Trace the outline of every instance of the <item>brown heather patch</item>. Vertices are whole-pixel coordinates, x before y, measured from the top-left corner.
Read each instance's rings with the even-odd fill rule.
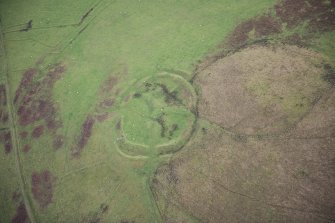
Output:
[[[115,87],[118,83],[118,78],[115,76],[111,75],[101,84],[99,92],[99,98],[100,98],[99,102],[96,106],[96,111],[99,112],[101,110],[109,108],[113,106],[115,102],[115,97],[118,93],[118,91],[116,91]]]
[[[72,156],[75,157],[79,157],[82,150],[86,145],[92,133],[92,129],[95,122],[95,119],[91,116],[87,116],[87,117],[83,124],[82,123],[81,133],[78,140],[76,145],[72,152]]]
[[[21,202],[18,207],[17,207],[15,216],[12,218],[11,223],[28,223],[29,221],[29,219],[27,213],[26,208],[23,202]]]
[[[110,93],[114,88],[118,82],[118,78],[114,76],[111,76],[102,84],[101,89],[101,94],[103,94]]]
[[[32,182],[32,191],[33,197],[42,209],[47,207],[52,201],[53,195],[53,185],[56,179],[52,174],[50,171],[46,170],[39,173],[34,171],[31,178]]]
[[[87,144],[90,137],[92,133],[92,129],[95,123],[95,121],[102,122],[110,117],[110,112],[106,109],[110,109],[114,105],[115,101],[114,97],[119,93],[115,91],[115,87],[118,82],[118,78],[115,76],[109,76],[107,80],[103,82],[100,87],[99,96],[100,100],[96,105],[94,114],[88,114],[85,121],[82,125],[81,132],[78,138],[77,142],[72,151],[72,157],[79,157],[81,152]]]
[[[45,120],[50,129],[60,127],[52,123],[57,122],[56,117],[56,109],[51,100],[52,96],[52,89],[54,84],[61,76],[65,71],[65,67],[62,65],[58,65],[53,68],[51,68],[47,74],[42,80],[38,81],[33,81],[33,77],[38,71],[34,69],[30,69],[25,72],[21,81],[21,83],[16,92],[15,103],[18,104],[18,108],[17,112],[19,117],[19,123],[24,126],[29,125],[33,123],[41,120]]]
[[[116,124],[115,128],[117,129],[115,130],[120,130],[121,128],[121,120],[119,120]]]
[[[22,98],[22,95],[23,91],[24,91],[30,87],[33,81],[34,76],[38,73],[38,70],[33,68],[27,69],[24,73],[19,86],[17,90],[15,96],[14,101],[15,105],[18,101],[21,96]]]
[[[0,113],[1,120],[0,120],[3,124],[7,124],[8,120],[9,120],[9,116],[7,111],[1,110]]]
[[[155,198],[162,204],[161,215],[168,221],[174,222],[175,216],[167,211],[173,206],[186,210],[187,216],[192,216],[200,222],[301,222],[307,223],[322,222],[334,222],[335,192],[335,161],[334,142],[335,130],[334,126],[335,106],[334,74],[331,68],[320,54],[294,46],[273,45],[267,44],[249,45],[252,39],[261,40],[281,32],[281,28],[285,22],[288,28],[294,28],[308,20],[306,35],[294,34],[281,42],[301,46],[305,46],[315,33],[334,30],[335,26],[334,11],[335,1],[301,0],[282,0],[275,7],[276,17],[268,16],[258,17],[244,22],[237,26],[225,45],[233,54],[216,55],[199,63],[194,83],[201,87],[199,106],[199,116],[216,125],[203,131],[199,130],[196,137],[179,153],[174,155],[169,164],[158,169],[152,184]],[[274,28],[258,25],[262,20]]]
[[[275,6],[275,10],[276,14],[282,22],[287,23],[288,27],[291,28],[305,21],[309,21],[312,30],[325,31],[329,31],[335,29],[335,2],[332,0],[331,1],[313,0],[306,1],[304,0],[286,0],[279,3]]]
[[[106,113],[99,114],[94,117],[100,122],[102,122],[109,118],[109,113],[106,112]]]
[[[41,121],[45,123],[45,127],[41,124],[34,129],[31,133],[33,138],[39,138],[44,132],[46,127],[51,133],[52,135],[56,135],[57,131],[62,125],[62,123],[57,116],[57,109],[52,99],[52,92],[55,82],[59,80],[66,70],[65,66],[61,64],[57,64],[50,68],[44,77],[39,79],[36,78],[38,70],[32,68],[25,71],[21,80],[21,82],[16,92],[14,102],[17,108],[18,121],[21,126],[26,126],[35,124],[37,122],[41,123]],[[21,138],[25,138],[28,133],[22,133]]]
[[[5,154],[9,154],[10,153],[12,149],[11,134],[9,130],[5,130],[1,132],[0,133],[0,141],[3,145],[4,146]]]
[[[243,134],[272,134],[281,132],[291,127],[310,109],[320,96],[330,85],[322,79],[322,75],[326,72],[323,68],[314,64],[317,61],[323,62],[323,57],[317,53],[296,47],[290,46],[252,46],[219,60],[214,63],[199,73],[195,81],[201,88],[201,97],[199,101],[199,115],[204,118],[225,128]]]
[[[250,19],[238,25],[227,39],[226,44],[230,50],[242,47],[247,44],[249,40],[266,38],[272,35],[282,32],[282,28],[285,24],[290,30],[306,22],[307,22],[307,32],[302,36],[295,34],[287,38],[284,42],[301,46],[306,46],[306,39],[311,39],[317,32],[327,32],[335,29],[335,1],[309,0],[310,1],[300,0],[284,0],[276,4],[273,9],[276,16],[266,15]]]
[[[61,148],[63,146],[64,142],[64,136],[62,135],[57,135],[54,137],[53,144],[53,148],[57,150]]]
[[[121,220],[120,223],[134,223],[136,222],[132,220],[128,220],[124,219],[125,220]]]
[[[175,155],[168,165],[163,166],[157,170],[152,186],[157,199],[164,199],[165,204],[161,210],[164,217],[169,218],[171,213],[166,212],[164,207],[177,205],[178,209],[183,209],[202,222],[216,223],[225,218],[225,222],[267,222],[275,220],[275,222],[302,222],[306,223],[323,222],[333,222],[335,218],[333,210],[335,198],[334,190],[335,186],[334,167],[335,153],[333,149],[334,138],[322,138],[322,134],[306,138],[296,132],[283,138],[259,139],[251,138],[241,141],[219,129],[209,128],[207,134],[197,132],[197,138],[181,152]],[[324,122],[319,126],[315,127],[320,130],[324,127],[331,124]],[[321,109],[325,105],[323,101],[317,107]],[[308,117],[317,123],[317,118]],[[335,112],[334,103],[331,107]],[[271,210],[271,216],[267,215]]]
[[[112,99],[107,99],[103,100],[100,104],[100,107],[105,108],[107,108],[113,106],[114,102],[114,100]]]
[[[291,34],[293,35],[289,36],[284,40],[283,39],[283,43],[291,44],[301,47],[306,47],[308,45],[308,41],[306,40],[307,39],[298,34]]]
[[[107,204],[103,203],[100,205],[100,210],[102,214],[104,214],[108,212],[109,208],[109,206]]]
[[[38,125],[40,126],[35,127],[33,131],[32,132],[32,137],[34,138],[38,138],[42,135],[44,131],[44,126],[42,125]]]
[[[278,33],[282,32],[281,31],[281,24],[274,18],[270,16],[266,15],[249,20],[248,20],[238,25],[229,37],[228,42],[231,47],[238,47],[242,46],[247,43],[247,42],[250,37],[250,35],[253,35],[252,38],[259,38]]]
[[[89,213],[81,222],[95,223],[99,223],[102,222],[103,215],[107,213],[109,208],[108,204],[102,203],[98,209],[94,212]]]
[[[26,139],[28,135],[28,132],[26,131],[22,131],[24,132],[20,132],[20,135],[21,139]]]
[[[4,106],[7,105],[6,91],[5,86],[4,84],[0,84],[0,106]]]
[[[28,153],[31,149],[31,146],[27,144],[25,145],[24,145],[22,150],[23,150],[24,153]]]
[[[8,122],[8,117],[9,119],[7,108],[7,103],[6,92],[5,85],[1,84],[0,85],[0,123],[5,124]]]
[[[22,196],[20,191],[18,190],[17,190],[13,192],[12,195],[12,201],[16,203],[17,203],[22,200]]]

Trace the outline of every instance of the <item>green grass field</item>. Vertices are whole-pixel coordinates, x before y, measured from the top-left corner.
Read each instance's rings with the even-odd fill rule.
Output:
[[[0,0],[1,57],[0,84],[6,87],[6,101],[1,109],[9,114],[9,120],[1,124],[2,142],[0,156],[0,223],[47,222],[86,223],[109,222],[167,222],[165,211],[176,222],[203,222],[204,218],[194,215],[191,209],[176,205],[163,207],[164,199],[153,192],[152,182],[158,168],[167,164],[205,128],[216,128],[214,124],[203,120],[199,121],[197,111],[199,88],[193,85],[193,78],[198,64],[207,56],[219,53],[225,48],[224,43],[238,24],[266,12],[275,4],[275,0],[234,0],[194,0],[152,1],[148,0],[128,1],[109,0],[55,1],[30,0],[26,1]],[[311,41],[311,48],[328,56],[331,65],[335,65],[334,42],[334,31],[317,34]],[[301,25],[271,36],[273,45],[294,33],[303,35],[306,31]],[[32,81],[23,82],[28,69],[34,69]],[[11,139],[7,142],[4,135],[10,131]],[[27,113],[20,114],[20,107],[24,107]],[[6,152],[6,143],[11,145],[11,150]],[[29,116],[32,121],[24,121]]]

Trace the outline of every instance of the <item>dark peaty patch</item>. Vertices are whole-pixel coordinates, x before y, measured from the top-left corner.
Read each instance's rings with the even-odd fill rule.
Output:
[[[1,142],[4,146],[5,154],[9,154],[10,153],[12,149],[11,134],[9,130],[6,130],[0,133],[0,144]]]
[[[44,126],[42,125],[38,125],[40,126],[35,127],[33,131],[32,132],[32,137],[34,138],[38,138],[42,135],[44,131]]]
[[[0,124],[6,124],[8,121],[9,117],[7,107],[7,103],[6,92],[5,85],[1,84],[0,85]]]
[[[73,150],[72,156],[76,157],[80,156],[80,154],[82,150],[86,145],[92,133],[92,129],[95,122],[95,120],[92,116],[88,115],[86,119],[82,125],[81,132],[77,144]]]
[[[32,191],[33,197],[37,202],[40,206],[40,208],[45,208],[52,202],[53,194],[53,186],[55,179],[55,178],[50,171],[46,170],[39,173],[37,172],[33,172],[32,175]]]
[[[26,208],[23,202],[20,202],[19,206],[17,207],[15,216],[12,218],[11,223],[28,223],[28,217],[27,213]]]
[[[64,143],[64,136],[62,135],[57,135],[54,137],[53,144],[53,148],[57,150],[61,148]]]
[[[28,153],[31,149],[31,146],[27,144],[25,145],[24,145],[22,149],[24,153]]]

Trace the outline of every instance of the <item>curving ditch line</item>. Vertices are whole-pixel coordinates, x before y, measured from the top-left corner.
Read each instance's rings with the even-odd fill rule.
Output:
[[[27,186],[26,180],[23,174],[22,168],[22,164],[20,159],[19,148],[19,141],[17,136],[16,119],[15,112],[13,111],[13,107],[14,107],[11,99],[10,90],[8,80],[8,61],[5,46],[3,40],[4,40],[4,36],[2,28],[2,21],[0,17],[0,48],[3,50],[4,54],[4,72],[5,86],[7,94],[6,93],[6,98],[8,102],[7,106],[9,115],[10,131],[12,138],[11,136],[12,145],[14,150],[15,158],[15,164],[19,177],[19,181],[21,193],[23,197],[23,199],[27,213],[29,219],[31,223],[36,223],[36,219],[35,218],[33,209],[27,191],[26,184]]]

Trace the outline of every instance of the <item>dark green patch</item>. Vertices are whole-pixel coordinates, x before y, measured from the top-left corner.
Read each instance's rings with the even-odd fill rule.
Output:
[[[139,98],[143,95],[140,93],[136,93],[132,96],[135,98]]]
[[[159,83],[155,84],[160,87],[164,96],[165,100],[166,103],[169,104],[182,104],[182,102],[177,96],[177,91],[169,91],[169,90],[166,85]]]
[[[177,124],[173,124],[170,130],[169,131],[169,136],[172,137],[176,130],[177,132],[178,129],[178,125]]]
[[[160,115],[156,118],[155,117],[155,121],[159,124],[161,128],[161,132],[160,135],[162,138],[166,136],[166,134],[167,128],[165,123],[164,116],[167,114],[163,113]]]
[[[326,71],[324,75],[323,74],[323,79],[328,82],[332,84],[333,85],[335,85],[335,71],[329,64],[325,64],[324,67],[325,71]]]

